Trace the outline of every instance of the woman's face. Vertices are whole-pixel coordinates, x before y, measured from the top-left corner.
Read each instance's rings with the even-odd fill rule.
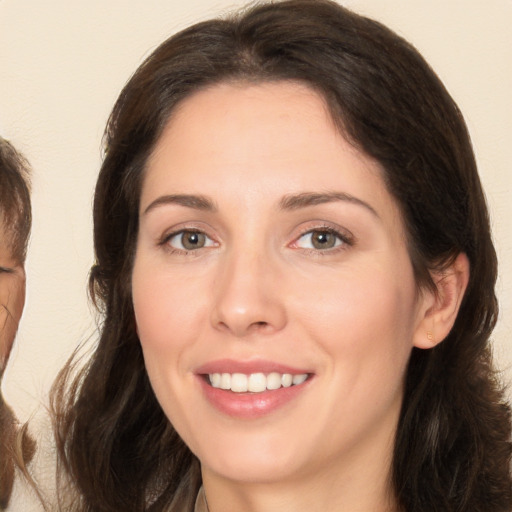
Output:
[[[10,236],[6,231],[0,214],[0,376],[5,368],[14,340],[23,309],[25,298],[25,273],[23,267],[13,256],[10,246],[6,241]]]
[[[381,475],[388,470],[402,396],[404,371],[425,311],[423,295],[417,292],[399,210],[384,184],[378,164],[354,148],[335,129],[322,99],[308,88],[293,82],[257,85],[218,85],[189,97],[175,111],[149,161],[142,188],[139,232],[132,279],[135,316],[147,370],[158,400],[173,425],[202,463],[203,473],[233,480],[259,482],[298,478],[334,470],[338,474],[359,469]]]

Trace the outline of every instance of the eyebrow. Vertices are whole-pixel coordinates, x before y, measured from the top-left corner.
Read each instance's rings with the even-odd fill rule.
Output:
[[[178,194],[172,194],[170,195],[165,195],[158,198],[147,206],[143,213],[144,215],[158,207],[166,205],[175,204],[194,209],[213,212],[217,211],[215,204],[210,199],[205,196],[200,195]]]
[[[295,210],[321,204],[343,201],[344,202],[348,202],[365,208],[378,218],[380,217],[375,209],[368,203],[356,197],[344,192],[330,192],[324,193],[307,192],[293,195],[287,195],[280,200],[280,208],[284,210]]]
[[[280,200],[279,205],[280,209],[285,210],[294,210],[327,203],[343,201],[351,203],[365,208],[375,216],[380,218],[377,212],[371,205],[364,201],[349,194],[342,192],[329,192],[325,193],[306,192],[298,194],[286,195]],[[180,194],[171,194],[159,197],[147,206],[143,213],[143,215],[159,207],[171,204],[175,204],[194,209],[212,212],[216,212],[217,208],[213,201],[207,197],[202,195]]]

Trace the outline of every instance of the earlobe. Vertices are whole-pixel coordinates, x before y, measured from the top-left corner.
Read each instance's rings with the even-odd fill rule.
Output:
[[[419,348],[426,349],[432,348],[446,338],[454,324],[469,281],[470,269],[468,258],[464,253],[460,253],[449,267],[432,275],[436,288],[435,292],[426,292],[422,301],[422,311],[420,311],[420,319],[414,335],[413,345]]]

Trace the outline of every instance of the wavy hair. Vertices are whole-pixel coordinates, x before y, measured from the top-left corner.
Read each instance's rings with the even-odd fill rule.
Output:
[[[199,23],[169,38],[152,53],[126,84],[111,114],[105,133],[105,155],[97,184],[94,205],[94,241],[97,260],[90,273],[90,292],[103,317],[99,342],[89,363],[74,377],[71,361],[61,374],[54,390],[56,437],[61,462],[74,490],[77,511],[191,511],[201,480],[198,461],[177,434],[157,403],[149,382],[135,328],[131,292],[131,274],[138,229],[139,196],[146,163],[173,111],[182,99],[207,86],[230,81],[253,83],[288,80],[307,84],[324,98],[332,117],[344,137],[381,164],[388,189],[398,203],[406,224],[409,251],[418,286],[434,287],[430,272],[447,267],[461,251],[469,257],[472,275],[455,324],[446,340],[430,350],[413,349],[407,371],[403,402],[393,453],[392,484],[401,511],[510,512],[512,502],[510,472],[510,412],[492,364],[489,338],[497,317],[497,303],[494,291],[497,269],[486,204],[467,130],[461,112],[431,68],[411,45],[378,22],[359,16],[329,0],[287,0],[282,2],[258,4],[228,17]]]

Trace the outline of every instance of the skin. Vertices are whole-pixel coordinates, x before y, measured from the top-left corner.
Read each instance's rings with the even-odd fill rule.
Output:
[[[9,243],[11,236],[7,231],[0,215],[0,383],[11,352],[19,322],[21,317],[25,300],[25,273],[23,265],[14,256]],[[0,391],[0,453],[4,454],[11,450],[15,442],[17,421],[11,409],[6,405]],[[0,461],[0,508],[7,506],[14,482],[14,460],[9,456],[1,456]],[[34,452],[34,446],[32,441],[24,436],[21,448],[25,460],[30,460]]]
[[[403,223],[396,202],[386,189],[379,165],[349,144],[335,128],[319,95],[297,83],[284,82],[269,84],[220,84],[187,98],[173,114],[147,166],[141,194],[139,232],[132,278],[133,300],[138,331],[150,380],[163,410],[189,447],[199,458],[210,511],[393,511],[394,503],[389,480],[393,441],[402,399],[404,374],[412,346],[429,347],[438,342],[427,338],[427,330],[434,330],[436,340],[442,339],[451,326],[464,285],[464,258],[457,260],[462,269],[443,281],[439,296],[417,289],[406,245]],[[196,372],[201,365],[223,358],[249,362],[264,359],[306,370],[312,375],[298,395],[271,413],[252,419],[233,417],[216,409],[205,397]],[[180,231],[194,229],[206,235],[204,247],[184,251]],[[214,205],[212,209],[197,207],[205,204],[166,201],[165,196],[178,194],[201,196]],[[336,231],[333,247],[319,250],[312,245],[312,233],[324,235],[327,229]],[[304,204],[296,198],[308,194],[337,193],[317,204]]]
[[[4,227],[0,227],[0,232],[0,374],[3,373],[9,357],[23,309],[25,300],[25,286],[26,282],[23,264],[18,261],[13,255],[10,246],[4,242],[9,239]]]

